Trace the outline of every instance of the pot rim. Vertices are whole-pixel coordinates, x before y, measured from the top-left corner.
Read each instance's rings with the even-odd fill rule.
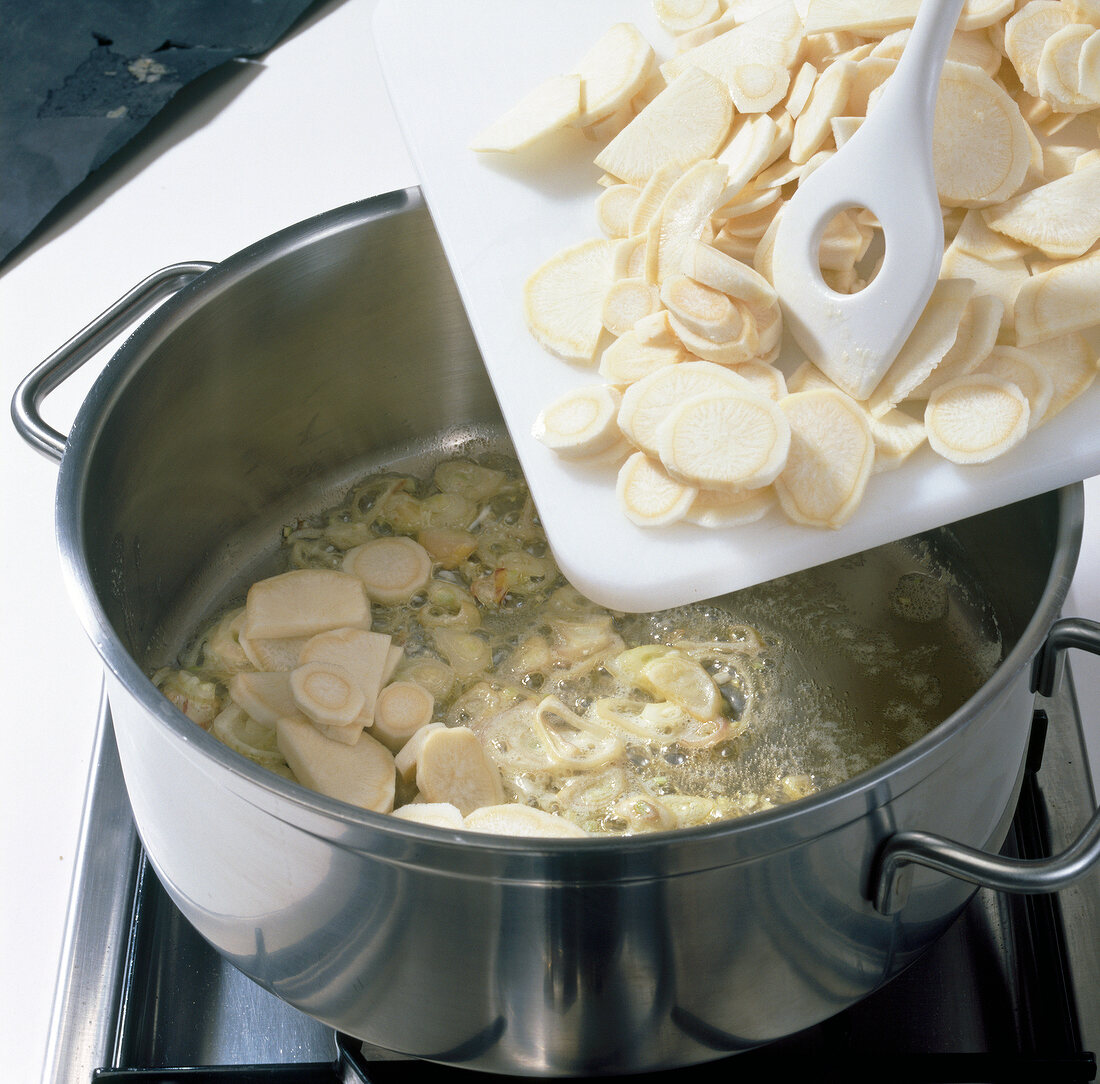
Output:
[[[813,825],[812,836],[860,817],[905,791],[932,769],[942,748],[968,726],[982,703],[994,701],[1029,663],[1061,609],[1076,564],[1083,531],[1083,484],[1077,483],[1057,490],[1059,516],[1054,558],[1038,606],[1016,644],[981,688],[928,734],[877,765],[825,791],[772,809],[704,826],[626,836],[594,836],[588,839],[510,838],[462,830],[441,829],[367,811],[311,791],[249,761],[194,724],[157,691],[149,677],[121,644],[96,596],[84,555],[81,521],[88,458],[112,406],[124,392],[131,376],[165,338],[211,299],[266,264],[338,231],[425,206],[419,188],[406,188],[340,207],[281,230],[234,254],[186,286],[137,327],[111,357],[79,409],[59,467],[55,519],[64,580],[80,621],[110,672],[182,745],[241,785],[243,798],[285,819],[300,823],[303,814],[314,830],[355,847],[354,837],[365,831],[371,840],[387,839],[396,856],[410,841],[498,856],[628,858],[676,848],[692,870],[720,863],[710,848],[728,842],[745,859],[759,852],[744,842],[755,834],[792,844],[807,835],[795,825],[805,816]],[[644,861],[616,866],[624,879],[651,864]]]

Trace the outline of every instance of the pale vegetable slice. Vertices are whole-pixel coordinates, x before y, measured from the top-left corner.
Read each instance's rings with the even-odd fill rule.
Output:
[[[679,163],[673,161],[660,166],[652,172],[641,188],[633,205],[628,225],[629,236],[635,237],[644,233],[663,203],[668,192],[684,172]]]
[[[278,747],[297,779],[305,786],[327,796],[379,813],[390,813],[393,808],[395,789],[395,769],[393,757],[385,747],[365,733],[356,744],[351,746],[332,741],[321,734],[310,723],[303,720],[287,718],[279,720],[276,727]]]
[[[768,486],[749,490],[700,490],[683,518],[687,521],[708,528],[717,529],[743,525],[757,521],[765,516],[776,503],[774,487]]]
[[[1051,378],[1053,386],[1053,394],[1042,421],[1048,421],[1056,415],[1090,387],[1098,375],[1098,358],[1095,350],[1082,334],[1071,333],[1028,346],[1025,352],[1034,363],[1043,367]]]
[[[621,239],[629,237],[632,232],[630,228],[631,215],[641,191],[637,186],[624,184],[615,184],[605,188],[597,199],[595,204],[597,223],[602,232],[609,238]]]
[[[698,282],[745,302],[755,311],[764,311],[778,306],[778,295],[769,281],[747,264],[733,258],[713,246],[696,240],[685,246],[680,270]]]
[[[765,113],[782,100],[788,92],[791,77],[789,68],[785,65],[777,63],[746,62],[734,66],[731,70],[727,86],[735,107],[740,114]]]
[[[334,727],[344,727],[355,723],[364,706],[363,691],[350,673],[337,663],[314,661],[303,664],[288,674],[290,692],[300,711],[317,724]]]
[[[659,458],[671,477],[689,485],[709,489],[726,487],[749,489],[770,484],[784,467],[790,442],[790,428],[782,412],[774,401],[754,392],[729,392],[690,397],[676,404],[657,428]]]
[[[228,689],[231,700],[256,721],[269,727],[274,727],[279,718],[296,715],[300,712],[291,692],[288,672],[244,672],[233,675],[229,682]]]
[[[643,186],[653,172],[662,166],[673,164],[682,168],[713,155],[726,139],[733,118],[733,107],[728,90],[722,82],[698,68],[690,68],[677,78],[638,114],[595,158],[595,165],[627,183]]]
[[[416,783],[418,790],[426,801],[434,803],[446,802],[455,805],[464,816],[483,806],[499,804],[503,801],[503,789],[499,769],[492,763],[476,735],[467,727],[445,727],[429,732],[420,745],[416,768]]]
[[[983,218],[991,228],[1016,240],[1039,249],[1049,256],[1057,258],[1069,258],[1084,255],[1100,238],[1100,159],[1067,175],[1014,197],[998,205],[982,211]]]
[[[1000,202],[1014,195],[1024,180],[1031,158],[1031,143],[1028,127],[1017,104],[1001,86],[983,71],[970,65],[946,60],[940,82],[935,113],[933,141],[933,164],[940,201],[947,206],[986,206]]]
[[[805,163],[824,143],[831,133],[831,118],[844,113],[856,70],[855,64],[850,61],[839,61],[833,63],[821,73],[815,83],[808,102],[794,123],[792,142],[788,154],[793,163]]]
[[[677,35],[712,22],[721,15],[722,7],[720,0],[652,0],[652,7],[654,14],[665,30],[671,34]]]
[[[893,409],[878,417],[870,417],[871,431],[875,446],[875,457],[871,473],[877,473],[898,468],[927,440],[923,422],[898,409]]]
[[[955,339],[950,348],[926,379],[908,394],[908,399],[925,399],[937,384],[974,370],[993,348],[997,341],[1004,312],[1004,303],[1000,298],[984,294],[972,296],[964,309]]]
[[[505,803],[481,807],[473,811],[464,818],[463,825],[467,830],[509,837],[540,838],[585,838],[589,835],[582,828],[565,818],[534,807],[516,804]]]
[[[405,743],[401,749],[394,757],[397,774],[405,782],[411,782],[415,780],[416,769],[421,749],[429,734],[437,730],[445,729],[445,724],[441,722],[433,722],[420,727]]]
[[[638,448],[656,457],[658,453],[657,427],[676,403],[690,396],[732,390],[747,390],[751,388],[748,382],[716,364],[702,361],[692,361],[660,369],[629,387],[624,393],[618,416],[618,424],[625,436]]]
[[[555,767],[579,771],[595,769],[622,757],[624,749],[622,740],[600,723],[580,715],[568,708],[557,696],[552,695],[543,698],[538,705],[531,723],[532,732],[542,749],[547,753]]]
[[[970,210],[964,218],[963,224],[945,252],[941,268],[941,278],[971,279],[975,285],[975,296],[988,295],[996,297],[1002,304],[1001,323],[1006,330],[1014,326],[1015,301],[1020,289],[1030,276],[1028,265],[1020,251],[1020,246],[992,230],[985,223],[978,210]],[[1003,242],[998,250],[989,243],[990,238]]]
[[[741,312],[728,295],[704,285],[686,275],[674,274],[666,277],[660,288],[660,299],[675,317],[694,332],[714,342],[725,342],[738,337],[742,331],[744,320]]]
[[[642,452],[636,452],[627,459],[617,474],[616,493],[621,508],[629,520],[639,526],[663,526],[683,518],[697,495],[696,487],[683,485],[670,478],[661,465]]]
[[[414,801],[394,810],[392,815],[400,819],[416,823],[444,829],[462,829],[466,826],[461,812],[452,803],[431,803]]]
[[[570,391],[540,412],[533,428],[534,437],[564,458],[580,458],[603,451],[615,442],[620,436],[617,419],[622,397],[617,388],[607,385],[587,385]]]
[[[459,527],[437,526],[428,525],[417,533],[417,540],[428,552],[434,563],[447,570],[454,570],[473,553],[477,546],[477,538],[471,532]]]
[[[743,317],[738,337],[716,342],[699,334],[685,324],[673,313],[668,314],[670,325],[683,345],[690,353],[707,362],[727,367],[755,358],[760,351],[760,342],[755,321],[745,305],[735,300],[734,304]]]
[[[238,642],[243,652],[253,667],[261,671],[288,671],[294,669],[298,664],[301,649],[310,637],[304,636],[277,638],[251,638],[242,630],[238,635]]]
[[[611,334],[620,336],[632,330],[637,321],[660,310],[661,301],[659,287],[641,277],[619,279],[612,284],[605,297],[600,320]]]
[[[298,660],[302,663],[335,663],[350,675],[363,694],[363,705],[355,721],[365,728],[371,726],[378,692],[386,678],[387,672],[400,660],[400,654],[395,658],[392,653],[394,648],[391,635],[370,630],[348,628],[328,631],[311,638],[301,649]]]
[[[778,401],[788,394],[786,380],[781,369],[764,361],[750,360],[729,365],[730,371],[748,381],[755,392],[774,401]]]
[[[643,342],[634,330],[620,336],[602,352],[598,371],[600,375],[614,384],[631,384],[666,366],[686,361],[689,356],[678,339],[666,344]]]
[[[431,692],[422,686],[410,681],[395,681],[387,685],[380,691],[375,704],[373,735],[393,752],[399,751],[415,732],[432,721],[435,701]]]
[[[646,258],[647,278],[659,284],[669,275],[678,273],[683,259],[683,252],[690,242],[699,238],[716,207],[725,187],[728,171],[723,164],[708,158],[693,164],[670,189],[648,228]]]
[[[642,664],[638,670],[641,688],[676,705],[698,720],[713,720],[722,715],[723,701],[717,685],[700,663],[671,648]]]
[[[343,562],[343,570],[356,576],[362,581],[371,601],[385,605],[395,605],[405,602],[424,587],[431,577],[432,567],[431,557],[425,548],[413,539],[405,536],[393,536],[374,539],[348,551]]]
[[[936,284],[925,308],[896,358],[868,399],[867,406],[872,415],[881,416],[905,399],[924,381],[948,352],[956,339],[961,320],[975,287],[969,279],[941,279]]]
[[[741,65],[746,63],[777,64],[789,69],[799,60],[802,47],[802,22],[795,3],[790,0],[779,0],[709,41],[680,53],[662,64],[659,70],[669,81],[694,68],[709,72],[728,86],[733,72]]]
[[[766,114],[744,117],[735,125],[732,135],[716,156],[716,160],[728,168],[726,187],[719,199],[720,204],[736,197],[749,182],[755,176],[773,160],[773,150],[778,134],[778,127],[772,117]]]
[[[1017,386],[1026,396],[1029,406],[1029,428],[1034,428],[1043,421],[1054,394],[1053,380],[1045,368],[1024,350],[1003,345],[994,348],[974,372],[987,373],[1001,377]]]
[[[1073,21],[1073,15],[1070,5],[1052,0],[1029,0],[1007,20],[1004,26],[1004,48],[1006,56],[1012,64],[1025,91],[1034,96],[1039,95],[1038,70],[1044,44],[1052,35]]]
[[[578,74],[563,74],[550,77],[531,90],[496,120],[474,137],[469,148],[479,153],[496,152],[513,153],[524,149],[551,133],[562,129],[579,120],[582,114],[582,80]]]
[[[491,650],[487,641],[471,632],[460,629],[440,627],[432,629],[432,638],[436,647],[460,678],[469,678],[489,670],[492,665]]]
[[[850,519],[861,501],[873,467],[875,448],[869,420],[864,409],[841,391],[814,389],[790,395],[779,404],[786,416],[791,430],[791,441],[786,465],[773,484],[783,512],[795,523],[837,529]]]
[[[939,386],[929,398],[925,413],[925,425],[930,446],[940,455],[952,462],[960,464],[975,464],[987,462],[1015,447],[1027,434],[1029,418],[1029,402],[1021,390],[1009,381],[989,374],[971,373]]]
[[[306,636],[330,629],[344,627],[370,627],[370,605],[362,583],[357,577],[340,571],[303,569],[288,572],[256,582],[248,591],[242,633],[251,640]]]
[[[920,0],[878,0],[870,4],[863,0],[811,0],[807,5],[804,23],[807,36],[835,32],[851,32],[872,37],[879,36],[902,27],[912,26]]]
[[[203,666],[221,673],[232,673],[249,669],[253,666],[241,645],[240,636],[245,618],[245,609],[241,607],[228,613],[221,618],[205,638],[201,646]]]
[[[1100,251],[1032,276],[1018,291],[1015,306],[1016,345],[1027,345],[1089,328],[1097,322],[1096,300],[1100,293]]]
[[[966,0],[957,26],[960,31],[972,31],[990,27],[1012,14],[1015,7],[1015,0]]]
[[[228,747],[263,767],[287,776],[286,757],[280,752],[277,745],[275,728],[258,722],[235,703],[229,703],[210,723],[210,733]]]
[[[528,279],[524,287],[524,310],[528,328],[537,341],[552,353],[567,360],[592,363],[603,330],[602,313],[604,298],[613,280],[612,269],[615,241],[601,238],[588,240],[562,250],[541,265]]]
[[[806,61],[799,68],[789,87],[785,107],[788,114],[796,120],[807,104],[814,84],[818,75],[818,71],[812,63]]]
[[[575,123],[579,126],[588,126],[605,118],[628,103],[633,96],[640,91],[653,70],[655,62],[653,49],[636,27],[630,23],[622,22],[611,26],[584,55],[575,68],[582,81],[582,109]]]

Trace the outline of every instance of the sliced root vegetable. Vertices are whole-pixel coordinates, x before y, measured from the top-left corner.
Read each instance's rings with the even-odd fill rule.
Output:
[[[942,278],[967,279],[974,281],[975,296],[986,295],[997,298],[1001,304],[1001,326],[1008,331],[1014,326],[1016,295],[1030,276],[1027,262],[1019,252],[1010,252],[1006,246],[1016,244],[1003,237],[1006,244],[998,254],[984,245],[970,245],[969,238],[978,233],[1000,237],[983,222],[978,211],[970,211],[958,233],[945,252],[940,274]],[[972,215],[980,226],[970,225]]]
[[[940,82],[934,121],[933,164],[941,202],[947,206],[985,207],[1013,196],[1024,180],[1031,157],[1031,142],[1027,125],[1017,104],[1002,87],[984,72],[969,65],[946,61]]]
[[[1016,0],[966,0],[957,28],[961,31],[973,31],[992,26],[1013,13],[1015,6]]]
[[[629,237],[631,233],[630,226],[631,215],[641,191],[637,186],[624,184],[615,184],[605,188],[597,199],[595,204],[597,223],[601,231],[609,238],[622,239]]]
[[[875,454],[872,473],[878,473],[897,468],[925,442],[926,436],[923,422],[898,409],[893,409],[879,417],[870,417],[871,430],[875,446]]]
[[[628,225],[629,237],[635,237],[645,233],[653,218],[659,210],[673,184],[681,177],[683,170],[677,162],[668,162],[653,171],[639,190],[639,194],[634,203]],[[642,251],[644,257],[644,245]]]
[[[682,52],[661,65],[661,73],[669,80],[677,78],[684,72],[699,69],[710,73],[728,86],[733,72],[741,65],[748,63],[779,65],[789,69],[801,58],[803,25],[796,6],[791,0],[780,0],[757,11],[728,30],[695,47]]]
[[[608,239],[592,239],[562,250],[539,267],[528,279],[524,288],[524,305],[527,324],[534,337],[550,352],[567,360],[583,363],[592,363],[603,330],[602,313],[605,296],[613,281],[612,266],[615,243]]]
[[[795,121],[791,145],[788,154],[793,163],[805,163],[822,145],[831,133],[831,118],[845,112],[847,102],[855,77],[856,65],[849,61],[840,61],[832,64],[821,73],[815,83],[807,105]]]
[[[1026,353],[1034,363],[1043,367],[1052,380],[1053,394],[1042,421],[1050,420],[1091,386],[1098,374],[1098,358],[1095,350],[1084,336],[1076,332],[1034,344],[1026,348]]]
[[[457,568],[473,553],[477,546],[477,536],[462,528],[441,526],[426,526],[417,533],[417,540],[426,550],[434,563],[445,569],[450,570]]]
[[[773,365],[759,360],[749,360],[728,366],[731,372],[749,382],[755,392],[777,402],[789,393],[783,371]]]
[[[431,577],[432,567],[431,556],[424,547],[414,540],[405,536],[393,536],[375,539],[349,550],[344,558],[343,567],[344,571],[356,576],[363,582],[367,594],[373,602],[385,605],[395,605],[405,602],[425,586]]]
[[[370,627],[370,605],[362,583],[357,577],[339,571],[304,569],[285,573],[256,582],[248,591],[242,632],[249,640],[286,638],[312,635],[318,632],[341,627]]]
[[[663,526],[684,518],[697,494],[697,487],[684,485],[672,479],[660,464],[642,452],[636,452],[627,459],[620,469],[617,477],[616,492],[620,506],[627,518],[639,526]]]
[[[617,419],[622,397],[616,388],[606,385],[589,385],[571,391],[540,412],[533,428],[535,438],[565,458],[582,458],[605,450],[620,437]]]
[[[381,690],[376,701],[373,735],[395,754],[419,729],[432,721],[435,701],[431,692],[422,686],[410,681],[394,681]]]
[[[769,486],[748,490],[700,490],[683,518],[689,522],[712,529],[725,528],[752,523],[764,517],[776,503],[774,487]]]
[[[407,740],[399,752],[394,756],[396,771],[402,781],[407,783],[415,780],[416,770],[420,751],[429,734],[437,730],[445,729],[445,724],[438,722],[432,722],[421,727]]]
[[[371,727],[376,698],[390,668],[397,665],[402,650],[398,648],[397,658],[393,654],[393,647],[391,635],[368,630],[348,628],[328,631],[313,637],[303,646],[299,655],[299,663],[333,663],[349,674],[363,694],[363,705],[355,719],[360,726]]]
[[[1100,251],[1032,275],[1021,287],[1015,300],[1015,324],[1017,345],[1028,345],[1089,328],[1096,323],[1096,299],[1100,294]]]
[[[596,157],[595,165],[627,183],[641,186],[660,166],[673,165],[683,168],[697,161],[711,157],[725,141],[732,121],[733,107],[728,90],[719,80],[697,68],[691,68],[677,78],[636,116]]]
[[[463,829],[465,825],[461,812],[452,803],[432,803],[415,801],[393,810],[393,816],[403,820],[438,828],[451,829]]]
[[[701,664],[672,648],[642,662],[637,673],[640,687],[661,699],[674,704],[698,720],[713,720],[721,717],[724,704],[717,685]]]
[[[784,99],[790,85],[790,70],[785,64],[748,62],[735,65],[731,70],[728,86],[734,105],[740,114],[766,113]]]
[[[675,405],[657,428],[659,458],[672,477],[689,485],[709,489],[726,487],[748,489],[769,485],[785,465],[790,439],[790,428],[782,412],[774,401],[753,391],[703,394],[685,399]]]
[[[707,225],[723,192],[728,172],[725,166],[712,159],[706,159],[691,166],[669,190],[660,208],[648,226],[646,256],[647,278],[659,284],[669,275],[678,273],[683,259],[683,252],[689,243],[699,238]]]
[[[878,37],[902,27],[911,27],[916,15],[920,0],[879,0],[871,5],[859,0],[810,0],[807,6],[805,20],[805,31],[806,35],[842,32],[848,32],[873,37]]]
[[[1053,380],[1045,368],[1024,350],[1006,346],[998,346],[993,349],[974,372],[991,374],[1002,378],[1017,386],[1026,396],[1029,406],[1029,428],[1035,428],[1044,419],[1054,393]]]
[[[983,218],[991,228],[1015,240],[1039,249],[1047,255],[1056,258],[1070,258],[1084,255],[1100,238],[1100,159],[1069,174],[1017,196],[997,206],[982,211]]]
[[[472,812],[464,819],[463,826],[470,831],[509,837],[538,838],[586,838],[589,834],[577,825],[563,817],[534,807],[509,803],[482,807]]]
[[[455,805],[464,816],[483,806],[499,804],[503,801],[503,789],[499,769],[492,763],[476,735],[467,727],[443,728],[429,732],[420,745],[416,767],[416,782],[419,793],[429,802],[445,802]]]
[[[755,320],[747,308],[739,302],[733,303],[740,312],[742,320],[740,332],[737,337],[717,342],[699,334],[670,312],[669,322],[678,338],[688,352],[705,361],[723,366],[731,366],[757,357],[760,352],[760,342]]]
[[[364,706],[364,694],[351,674],[339,664],[326,662],[312,661],[301,665],[290,673],[288,678],[291,696],[301,712],[317,724],[335,727],[346,727],[355,722]]]
[[[513,153],[524,149],[551,133],[562,129],[575,122],[582,116],[582,81],[578,74],[552,76],[534,88],[471,141],[470,148],[478,152],[498,152]]]
[[[718,18],[722,10],[721,0],[651,0],[654,14],[665,30],[669,33],[675,35],[709,24]]]
[[[305,643],[309,641],[309,636],[278,638],[251,638],[242,630],[238,635],[238,643],[251,665],[260,671],[290,671],[298,665],[300,652]]]
[[[972,373],[941,385],[930,396],[925,413],[925,425],[930,446],[940,455],[952,462],[960,464],[975,464],[987,462],[1016,446],[1028,432],[1029,402],[1021,390],[1009,381],[989,374]]]
[[[1074,21],[1070,5],[1049,0],[1029,0],[1007,20],[1004,26],[1004,52],[1014,68],[1024,90],[1035,97],[1039,95],[1038,70],[1044,44],[1051,36]]]
[[[686,361],[689,356],[678,339],[668,345],[655,344],[641,341],[636,331],[631,331],[619,337],[602,352],[598,373],[613,384],[631,384],[666,366]]]
[[[273,728],[279,718],[299,715],[299,709],[291,693],[288,672],[247,672],[235,674],[230,680],[228,688],[231,700],[257,722]]]
[[[843,392],[818,388],[790,395],[779,404],[786,416],[791,430],[791,441],[786,465],[773,484],[783,512],[795,523],[837,529],[849,520],[862,499],[873,466],[875,447],[867,412]]]
[[[778,297],[773,286],[761,275],[746,263],[735,259],[711,245],[698,241],[693,241],[685,246],[681,266],[682,272],[699,282],[731,297],[744,301],[755,313],[778,308]]]
[[[704,285],[683,274],[675,274],[666,277],[660,288],[660,299],[679,321],[694,332],[713,342],[725,342],[736,338],[741,334],[744,320],[741,312],[728,295]]]
[[[1085,24],[1072,24],[1055,32],[1044,43],[1037,70],[1038,94],[1060,113],[1078,113],[1090,110],[1100,104],[1082,92],[1082,74],[1081,62],[1084,46],[1096,31],[1095,27]],[[1087,79],[1096,78],[1091,72]]]
[[[708,362],[692,361],[661,369],[630,386],[624,393],[618,416],[618,424],[623,433],[637,447],[657,458],[658,450],[657,428],[661,422],[676,403],[691,396],[716,393],[731,390],[751,390],[749,383],[721,366]]]
[[[292,719],[280,719],[276,727],[278,747],[298,780],[307,787],[327,796],[379,813],[389,813],[393,810],[396,776],[393,757],[385,747],[365,733],[356,744],[351,746],[332,741],[321,734],[308,721]]]
[[[278,748],[275,729],[255,720],[235,703],[230,703],[210,723],[210,733],[228,747],[263,767],[287,776],[287,759]],[[310,727],[309,723],[303,720],[301,724]]]
[[[1005,304],[1000,298],[989,295],[976,295],[971,297],[962,314],[955,339],[950,348],[926,379],[909,393],[907,399],[925,400],[937,384],[973,371],[995,346],[1001,326]]]
[[[873,416],[881,416],[905,399],[922,384],[948,352],[956,339],[961,320],[974,291],[973,281],[961,279],[940,279],[936,284],[925,308],[898,355],[866,403]]]
[[[719,205],[735,198],[763,168],[773,160],[773,149],[779,132],[776,122],[767,114],[744,117],[735,125],[732,135],[716,156],[717,161],[728,168],[726,186],[718,201]]]
[[[582,80],[581,112],[575,122],[579,126],[588,126],[602,120],[628,104],[631,98],[640,91],[655,68],[655,57],[653,49],[633,24],[623,22],[614,25],[586,52],[576,66],[576,72]]]
[[[786,112],[796,120],[807,104],[814,84],[819,73],[812,63],[806,61],[799,68],[789,87],[785,106]]]
[[[641,277],[633,278],[620,278],[612,284],[606,295],[601,313],[601,322],[612,335],[620,336],[632,330],[637,321],[660,310],[661,301],[659,288]]]

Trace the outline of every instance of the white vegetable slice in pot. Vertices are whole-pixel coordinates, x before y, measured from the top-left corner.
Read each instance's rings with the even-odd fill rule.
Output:
[[[394,757],[396,770],[403,782],[412,782],[415,778],[416,768],[421,748],[429,733],[444,728],[445,724],[441,722],[431,722],[417,729]]]
[[[957,464],[974,464],[987,462],[1009,450],[1020,442],[1028,432],[1029,404],[1023,392],[1011,382],[990,374],[972,373],[941,385],[930,396],[925,413],[925,425],[930,446],[941,456]]]
[[[254,583],[247,594],[242,634],[250,640],[287,638],[312,635],[319,632],[342,627],[370,627],[370,605],[361,581],[356,577],[340,571],[303,569],[280,574]]]
[[[375,704],[375,714],[372,734],[394,753],[398,752],[418,730],[432,721],[435,700],[431,692],[414,682],[396,681],[389,684],[380,691]]]
[[[233,675],[228,686],[230,699],[256,721],[269,727],[274,727],[279,718],[297,715],[300,711],[290,691],[289,672],[244,672]]]
[[[365,697],[362,690],[351,674],[337,663],[313,661],[301,665],[289,673],[290,692],[300,711],[317,724],[343,728],[354,723],[363,709]]]
[[[627,459],[618,472],[616,486],[616,494],[624,514],[634,523],[640,526],[662,526],[683,519],[697,495],[697,487],[684,485],[671,478],[660,464],[642,452],[636,452]]]
[[[534,271],[524,285],[524,309],[528,327],[534,337],[550,352],[566,360],[592,363],[603,328],[602,313],[605,296],[613,281],[612,266],[616,242],[610,239],[600,238],[582,242],[560,251]]]
[[[710,489],[725,487],[751,489],[770,484],[784,467],[790,443],[790,428],[783,413],[774,401],[752,391],[730,392],[689,397],[676,405],[659,425],[657,434],[660,459],[671,477],[690,485]]]
[[[298,780],[304,785],[322,794],[378,813],[390,813],[393,808],[396,778],[393,757],[383,745],[365,733],[354,746],[337,743],[323,736],[307,721],[287,718],[279,720],[276,727],[278,747]]]
[[[467,830],[510,837],[583,838],[589,836],[582,828],[565,818],[534,807],[508,803],[481,807],[473,811],[464,818],[463,825]]]
[[[581,458],[604,451],[621,437],[616,418],[623,398],[617,389],[608,385],[589,385],[569,392],[541,411],[532,429],[535,438],[565,458]]]
[[[440,828],[459,829],[466,827],[461,813],[452,803],[431,803],[414,801],[394,810],[392,815],[399,819]]]
[[[483,806],[499,804],[503,801],[503,788],[499,770],[490,760],[476,735],[467,727],[442,727],[427,734],[419,748],[416,769],[416,784],[421,795],[429,802],[447,802],[456,806],[464,816]]]
[[[308,641],[301,650],[299,658],[301,663],[317,662],[337,664],[351,676],[363,694],[363,706],[355,720],[362,728],[372,725],[377,694],[386,678],[386,670],[400,661],[400,654],[395,658],[391,652],[394,646],[390,635],[363,629],[338,629],[319,634]]]
[[[773,484],[783,511],[794,523],[837,529],[849,520],[862,499],[874,463],[875,447],[869,420],[865,410],[843,392],[824,389],[814,389],[790,395],[779,404],[790,424],[791,440],[787,463]]]
[[[405,602],[424,587],[431,577],[432,560],[426,549],[413,539],[405,536],[396,535],[374,539],[350,550],[344,555],[343,570],[361,579],[371,601],[386,605],[395,605]]]

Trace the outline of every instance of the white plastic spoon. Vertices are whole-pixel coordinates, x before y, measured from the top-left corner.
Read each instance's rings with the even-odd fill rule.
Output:
[[[788,329],[805,354],[840,387],[857,399],[866,399],[881,380],[917,321],[937,281],[943,254],[943,221],[933,173],[932,148],[934,114],[940,73],[964,0],[923,0],[901,59],[866,120],[840,150],[808,176],[782,211],[773,253],[773,274]],[[881,225],[885,243],[883,264],[871,282],[856,294],[839,294],[822,279],[818,255],[822,234],[835,215],[847,208],[869,208]]]

